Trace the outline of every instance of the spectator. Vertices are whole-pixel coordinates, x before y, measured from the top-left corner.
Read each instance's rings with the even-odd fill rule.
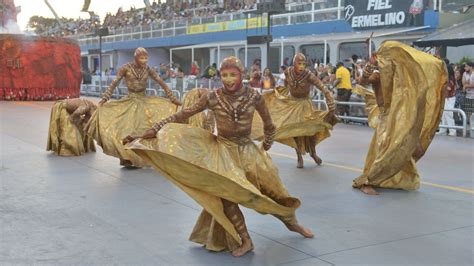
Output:
[[[336,96],[337,101],[348,102],[352,93],[351,75],[348,69],[344,67],[343,63],[339,62],[336,66],[336,71],[335,80],[333,86],[337,88],[337,98]],[[339,115],[349,114],[350,109],[348,105],[337,105],[337,111]]]
[[[216,63],[212,63],[214,64],[208,66],[204,71],[203,75],[201,75],[205,78],[210,79],[216,77],[218,72],[217,69],[217,65]]]
[[[278,80],[276,84],[277,87],[282,86],[284,86],[285,79],[286,77],[284,73],[287,68],[287,66],[283,65],[281,66],[280,67],[280,72]]]
[[[251,68],[251,73],[255,72],[256,71],[260,72],[261,70],[261,59],[257,58],[258,59],[255,59]]]
[[[262,80],[261,78],[261,83],[260,87],[262,88],[262,92],[269,91],[273,90],[275,88],[276,84],[275,78],[274,77],[270,69],[268,68],[266,68],[263,73]]]
[[[456,93],[456,97],[455,108],[462,108],[465,98],[465,92],[463,88],[461,71],[458,67],[455,71],[455,81]],[[457,113],[455,113],[455,120],[456,124],[461,124],[461,116]]]
[[[176,72],[176,77],[179,78],[184,78],[185,76],[184,72],[181,66],[178,66]]]
[[[166,65],[167,64],[161,63],[160,62],[160,66],[159,73],[162,78],[163,79],[167,79],[167,73],[168,69]]]
[[[193,61],[191,68],[191,72],[190,75],[194,76],[198,76],[200,72],[200,68],[197,62],[198,61]]]
[[[249,82],[249,86],[253,88],[261,89],[261,74],[257,67],[256,69],[255,67],[254,71],[251,72],[251,78]]]
[[[447,95],[445,101],[444,109],[450,109],[454,108],[456,91],[455,84],[454,70],[449,64],[449,62],[446,58],[445,61],[447,64],[448,74],[448,78]],[[444,111],[442,117],[442,123],[440,124],[446,125],[450,127],[454,126],[453,112]],[[448,136],[456,136],[456,130],[454,129],[441,128],[437,134],[445,135],[448,131]]]
[[[465,71],[463,75],[463,82],[462,80],[464,90],[466,94],[465,93],[465,98],[464,103],[462,108],[468,115],[469,118],[472,113],[474,113],[474,74],[472,70],[474,66],[474,62],[468,62],[465,66]],[[471,127],[472,125],[474,121],[471,121]]]
[[[91,84],[92,82],[92,77],[89,70],[87,69],[85,69],[81,71],[83,79],[83,84]]]

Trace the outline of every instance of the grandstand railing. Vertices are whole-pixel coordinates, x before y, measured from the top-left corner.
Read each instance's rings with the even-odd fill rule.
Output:
[[[254,14],[247,14],[240,12],[241,13],[222,14],[206,18],[196,18],[189,20],[183,19],[179,20],[167,21],[160,23],[155,22],[149,25],[116,29],[110,29],[111,35],[102,38],[102,43],[107,43],[155,38],[180,36],[181,35],[186,35],[188,27],[194,25],[209,23],[230,21],[258,17]],[[338,20],[343,16],[344,6],[341,0],[322,0],[318,2],[288,6],[291,13],[280,14],[272,16],[271,22],[273,26],[290,25],[305,23],[309,23],[321,21]],[[99,45],[99,39],[97,36],[91,37],[79,36],[71,37],[77,39],[80,45]]]
[[[440,122],[439,128],[455,129],[455,130],[459,129],[462,130],[462,134],[464,138],[465,136],[466,138],[468,129],[467,122],[467,118],[466,114],[462,109],[456,108],[445,108],[444,111],[447,112],[454,112],[460,114],[462,119],[462,126],[456,126],[458,125],[450,126],[446,124],[441,124]],[[472,128],[471,130],[471,138],[472,136]]]

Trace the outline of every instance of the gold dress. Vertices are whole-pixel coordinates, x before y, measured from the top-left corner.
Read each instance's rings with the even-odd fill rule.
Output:
[[[57,101],[53,106],[51,112],[47,145],[47,151],[52,151],[61,156],[80,156],[87,152],[96,150],[93,139],[83,133],[83,124],[87,119],[81,119],[81,115],[85,118],[90,118],[91,113],[95,110],[96,107],[94,103],[84,99],[69,99]]]
[[[319,143],[326,138],[330,136],[330,131],[337,121],[333,120],[326,122],[327,111],[321,111],[316,109],[310,97],[311,86],[314,85],[325,93],[326,97],[332,99],[332,96],[317,77],[307,69],[300,75],[296,76],[292,66],[285,71],[285,87],[277,87],[271,92],[263,94],[263,96],[267,105],[273,121],[277,128],[275,140],[298,150],[301,154],[310,153],[315,151],[314,145]],[[262,121],[260,116],[256,115],[253,121],[252,138],[258,140],[263,139],[262,130]],[[301,145],[297,145],[296,141],[301,141]]]
[[[147,165],[141,159],[132,152],[124,149],[122,139],[128,135],[142,132],[151,127],[155,121],[163,119],[176,112],[177,106],[170,101],[177,102],[172,93],[154,70],[148,66],[141,70],[132,63],[128,63],[120,69],[116,78],[104,94],[104,98],[109,99],[112,95],[115,88],[119,85],[122,78],[125,78],[125,82],[128,88],[129,95],[119,100],[108,102],[97,109],[87,126],[87,131],[89,135],[93,137],[102,148],[105,154],[129,161],[135,166],[139,167]],[[145,93],[149,77],[159,82],[171,100],[156,96],[146,96]]]
[[[290,196],[278,175],[278,171],[265,151],[250,139],[251,123],[255,110],[263,117],[265,134],[269,140],[275,130],[263,99],[254,89],[248,88],[244,94],[236,96],[225,95],[222,88],[202,96],[194,107],[185,109],[159,123],[161,128],[155,139],[138,139],[127,146],[150,164],[160,173],[189,195],[204,208],[190,236],[190,240],[204,245],[207,249],[215,251],[233,250],[241,246],[241,239],[229,218],[225,215],[222,199],[239,204],[263,214],[272,214],[285,223],[291,225],[296,224],[295,210],[300,204],[299,200]],[[169,122],[181,122],[207,108],[214,112],[219,136],[197,127]],[[233,107],[238,107],[240,111],[232,112]]]
[[[371,125],[375,126],[376,130],[368,151],[363,174],[352,182],[354,187],[360,187],[367,184],[376,187],[411,190],[419,189],[420,181],[413,154],[419,142],[424,153],[432,140],[441,118],[444,104],[445,90],[447,82],[447,73],[444,62],[433,56],[417,50],[399,42],[387,41],[382,44],[376,55],[380,73],[380,90],[383,96],[383,106],[377,107],[372,100],[369,109]],[[374,98],[366,91],[361,94],[367,93],[369,100]]]

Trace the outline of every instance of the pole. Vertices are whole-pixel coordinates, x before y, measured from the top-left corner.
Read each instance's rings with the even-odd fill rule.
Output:
[[[248,45],[246,41],[245,44],[245,55],[244,60],[245,62],[244,61],[245,68],[248,68]]]
[[[266,39],[267,37],[266,46],[266,54],[267,58],[266,59],[266,67],[269,68],[270,66],[270,38],[269,40],[270,32],[270,12],[268,12],[267,15],[267,34]]]
[[[340,20],[341,18],[341,14],[342,0],[338,0],[338,6],[337,15],[337,19]]]
[[[325,38],[324,43],[324,52],[323,63],[325,67],[327,64],[327,41]]]
[[[102,37],[103,36],[99,35],[99,69],[100,81],[99,85],[100,83],[100,89],[102,92]]]
[[[280,54],[281,58],[280,66],[283,65],[284,59],[284,42],[282,38],[280,40],[281,44],[280,42],[281,52]]]

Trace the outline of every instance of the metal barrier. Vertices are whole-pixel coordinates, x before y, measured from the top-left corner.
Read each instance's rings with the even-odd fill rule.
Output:
[[[470,118],[470,137],[473,138],[474,136],[474,113],[471,113]]]
[[[460,114],[462,118],[462,126],[451,126],[440,124],[438,128],[445,128],[458,130],[462,130],[462,136],[467,137],[467,132],[469,129],[471,138],[474,137],[474,114],[470,114],[470,125],[468,129],[467,117],[465,112],[458,108],[453,108],[451,109],[446,109],[443,111],[451,112],[455,112]],[[100,97],[107,88],[109,86],[102,86],[101,89],[99,85],[85,84],[81,84],[80,95]],[[318,106],[318,109],[322,109],[322,104],[325,110],[329,109],[321,93],[316,93],[312,102]],[[368,117],[362,117],[346,115],[339,115],[338,117],[345,120],[368,123]],[[167,96],[164,89],[146,88],[147,95],[158,96]],[[121,93],[121,91],[127,92],[127,87],[117,87],[113,95],[113,98],[120,98],[129,94],[127,93]],[[171,88],[171,90],[178,99],[182,100],[183,98],[190,89],[185,88],[181,91]],[[361,106],[365,107],[365,102],[349,102],[335,101],[336,106],[337,105]],[[195,88],[204,86],[198,86],[199,79],[195,79]],[[209,87],[212,88],[211,84],[209,79]]]
[[[100,97],[105,91],[108,87],[109,86],[103,86],[100,88],[101,86],[97,85],[87,84],[82,84],[80,89],[80,93],[81,95],[90,96]],[[118,99],[124,96],[128,96],[128,91],[126,87],[117,87],[114,92],[112,96],[112,98],[114,98]],[[162,95],[166,97],[167,96],[164,90],[160,88],[161,89],[150,88],[146,88],[145,93],[148,95],[154,96],[158,96]],[[182,92],[181,94],[181,92],[177,90],[171,89],[172,93],[179,99],[181,99]],[[126,92],[127,93],[122,93],[122,92]]]
[[[347,115],[339,115],[338,117],[342,119],[355,121],[360,122],[367,122],[368,124],[368,117],[359,117]],[[335,102],[336,106],[339,105],[357,106],[361,106],[365,107],[366,104],[363,102],[346,102],[338,101],[336,100]]]
[[[463,134],[462,133],[463,137],[466,137],[467,135],[467,128],[468,130],[467,123],[467,117],[464,111],[458,108],[447,108],[443,110],[446,112],[455,112],[460,114],[462,118],[462,126],[455,126],[457,125],[451,126],[445,125],[440,123],[439,128],[456,129],[461,129]],[[474,130],[471,127],[471,138],[472,136],[472,130]],[[472,127],[472,123],[471,126]]]
[[[467,117],[464,111],[458,108],[453,108],[451,109],[446,109],[443,111],[451,112],[455,112],[460,114],[462,118],[462,126],[451,126],[440,124],[438,128],[458,129],[462,130],[462,136],[465,137],[467,136],[468,127],[467,122]],[[368,117],[359,117],[347,115],[342,115],[344,116],[338,115],[339,118],[353,121],[362,122],[368,122]],[[347,102],[335,101],[336,105],[362,106],[367,105],[363,102]],[[471,114],[470,119],[470,136],[474,138],[474,114]],[[325,101],[321,99],[314,99],[312,103],[318,104],[318,109],[321,109],[321,104],[324,104],[326,111],[327,109],[327,105]],[[318,94],[316,97],[321,98]]]

